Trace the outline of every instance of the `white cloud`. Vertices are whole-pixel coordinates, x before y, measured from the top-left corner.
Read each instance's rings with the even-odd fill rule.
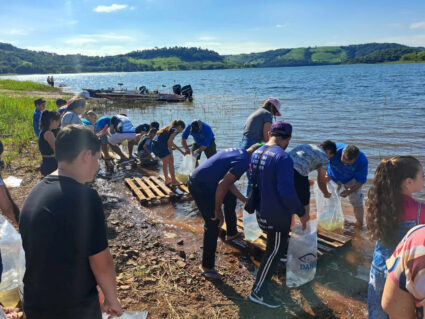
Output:
[[[202,41],[211,41],[216,39],[215,37],[209,36],[203,36],[199,37],[199,40]]]
[[[71,54],[79,54],[91,56],[101,56],[112,55],[123,54],[127,53],[136,49],[137,48],[130,48],[122,46],[114,45],[97,46],[93,47],[70,48],[58,47],[53,47],[48,45],[46,46],[30,46],[26,47],[26,49],[38,51],[42,51],[54,53],[62,55]]]
[[[21,29],[12,29],[7,32],[11,35],[26,35],[29,33],[25,30]]]
[[[410,46],[425,46],[425,34],[419,34],[415,35],[401,36],[395,37],[391,37],[379,39],[379,40],[375,42],[393,42]]]
[[[276,24],[276,26],[274,27],[279,28],[284,28],[287,26],[284,24]]]
[[[94,12],[105,13],[109,13],[117,11],[122,10],[128,7],[128,5],[124,4],[113,4],[109,6],[106,6],[100,5],[95,8],[94,7]]]
[[[114,41],[132,41],[136,40],[132,37],[127,35],[118,35],[114,33],[107,33],[105,34],[83,34],[73,38],[65,40],[65,43],[72,45],[76,45],[80,46],[82,45],[86,45],[90,43],[96,43]]]
[[[410,25],[410,29],[425,29],[425,21],[420,22],[414,23]]]

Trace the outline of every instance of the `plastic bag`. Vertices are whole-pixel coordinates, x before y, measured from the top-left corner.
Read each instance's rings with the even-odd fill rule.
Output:
[[[146,311],[131,311],[127,312],[124,312],[122,316],[118,318],[123,319],[146,319],[148,314],[148,312]],[[103,319],[107,319],[109,315],[105,314],[103,314],[102,317]]]
[[[21,185],[22,179],[18,178],[14,176],[10,176],[3,180],[3,181],[6,186],[10,188],[20,187],[19,186]]]
[[[307,221],[307,228],[303,231],[301,225],[296,225],[291,231],[288,247],[286,269],[286,285],[289,287],[298,287],[314,279],[317,263],[317,220],[318,219]]]
[[[0,249],[2,257],[3,271],[0,286],[0,303],[7,307],[14,307],[20,302],[20,296],[19,292],[23,293],[23,283],[22,281],[25,270],[25,257],[22,245],[21,236],[11,224],[0,214]]]
[[[318,218],[318,227],[328,231],[332,231],[344,228],[344,214],[343,214],[340,196],[338,193],[338,185],[333,182],[329,182],[327,185],[328,190],[331,194],[331,198],[325,198],[315,182],[314,190],[316,199],[316,203]]]
[[[196,163],[196,158],[190,154],[189,155],[185,155],[181,164],[177,172],[176,177],[177,180],[182,183],[187,184],[188,179],[191,172],[195,169]]]
[[[245,239],[252,242],[259,238],[262,235],[263,231],[259,228],[258,223],[256,218],[256,214],[250,214],[245,211],[243,211],[243,221],[244,229]]]

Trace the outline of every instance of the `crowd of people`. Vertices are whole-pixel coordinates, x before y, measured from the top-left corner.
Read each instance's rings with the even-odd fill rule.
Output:
[[[325,198],[331,197],[326,184],[331,181],[337,184],[340,196],[348,199],[353,208],[357,228],[364,224],[364,199],[362,188],[367,181],[368,171],[368,158],[357,146],[326,140],[317,145],[309,144],[297,145],[287,152],[293,133],[293,126],[285,121],[276,121],[275,117],[281,115],[281,102],[276,98],[268,98],[261,107],[250,115],[246,121],[240,146],[217,151],[213,130],[206,122],[196,119],[187,125],[181,120],[174,120],[167,126],[160,128],[157,122],[135,126],[125,114],[98,117],[96,113],[85,110],[87,96],[84,92],[68,101],[57,100],[58,111],[46,110],[44,99],[35,100],[34,131],[38,137],[42,161],[40,170],[44,177],[32,190],[25,202],[20,213],[0,179],[0,207],[4,215],[14,223],[18,222],[26,258],[26,270],[24,280],[24,310],[28,319],[49,318],[101,318],[98,289],[105,295],[104,310],[111,315],[120,315],[122,311],[117,295],[114,267],[107,241],[102,203],[97,192],[85,184],[95,178],[101,153],[105,161],[111,160],[109,148],[120,157],[118,163],[124,163],[137,156],[146,164],[161,159],[165,183],[171,186],[179,185],[175,175],[173,151],[177,150],[184,155],[192,154],[196,159],[196,167],[188,178],[188,188],[205,222],[204,228],[202,260],[199,269],[202,276],[211,281],[221,281],[220,275],[215,269],[215,257],[220,226],[226,222],[226,241],[242,239],[244,234],[237,231],[237,199],[244,203],[254,198],[254,208],[259,226],[267,236],[266,249],[249,298],[253,302],[272,308],[279,308],[283,303],[273,295],[269,283],[285,253],[294,216],[298,216],[304,230],[310,217],[310,173],[316,170],[318,187]],[[380,161],[373,178],[366,202],[367,209],[366,220],[370,238],[376,241],[370,272],[367,302],[370,318],[422,318],[425,295],[425,225],[425,207],[411,195],[422,191],[424,184],[424,172],[421,163],[413,156],[398,156]],[[249,175],[247,191],[242,193],[234,183],[245,174]],[[128,155],[123,152],[119,145],[127,141]],[[181,147],[175,144],[175,137],[181,133]],[[195,140],[190,150],[187,140],[191,136]],[[198,162],[203,152],[207,158],[202,164]],[[137,144],[137,154],[133,155],[133,149]]]

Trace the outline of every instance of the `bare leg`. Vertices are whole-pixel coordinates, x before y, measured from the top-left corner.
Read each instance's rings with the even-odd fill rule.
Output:
[[[354,211],[354,214],[356,218],[356,227],[357,225],[360,229],[363,225],[364,214],[364,210],[363,206],[359,206],[357,207],[353,207]]]
[[[162,165],[164,176],[165,183],[168,184],[172,182],[172,179],[169,177],[168,172],[169,163],[170,159],[170,155],[167,155],[167,156],[161,159],[163,165]]]
[[[108,144],[110,145],[112,150],[119,155],[121,159],[127,159],[127,156],[123,153],[118,145],[114,145]]]
[[[111,159],[110,154],[109,156],[108,145],[106,144],[101,144],[101,149],[103,154],[103,158],[106,159],[104,160]]]
[[[174,185],[180,185],[180,183],[176,180],[175,176],[174,161],[173,155],[172,154],[170,155],[169,168],[171,179],[171,184]]]
[[[133,148],[136,143],[134,138],[133,140],[128,141],[128,153],[130,157],[133,155]]]

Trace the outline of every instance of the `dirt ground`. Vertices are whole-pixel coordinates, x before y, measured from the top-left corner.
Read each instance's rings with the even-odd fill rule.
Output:
[[[124,185],[122,178],[111,181],[100,177],[93,184],[101,196],[104,205],[109,243],[115,261],[116,267],[119,296],[125,310],[145,310],[149,312],[148,318],[364,318],[368,315],[365,303],[367,287],[364,282],[357,283],[358,287],[353,287],[354,292],[348,295],[345,291],[344,278],[334,279],[339,283],[330,285],[329,280],[321,280],[329,275],[326,267],[318,267],[315,281],[298,289],[289,289],[285,287],[283,274],[276,275],[273,287],[274,294],[283,300],[282,309],[270,310],[259,305],[254,304],[247,299],[255,279],[256,268],[247,256],[242,254],[227,244],[219,243],[217,255],[217,269],[223,277],[223,281],[219,283],[211,283],[200,276],[198,269],[202,243],[202,234],[195,234],[185,229],[173,227],[174,238],[165,238],[164,225],[151,217],[149,209],[141,206]],[[40,172],[32,167],[14,167],[12,162],[12,167],[5,169],[2,173],[3,178],[12,175],[23,179],[21,187],[10,189],[12,196],[20,208],[31,188],[42,178]],[[199,241],[198,250],[186,243],[193,242]]]

